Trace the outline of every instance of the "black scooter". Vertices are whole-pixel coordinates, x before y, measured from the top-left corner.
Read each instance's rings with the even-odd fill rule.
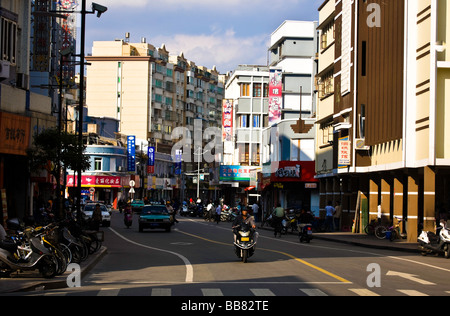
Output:
[[[255,230],[250,226],[246,224],[239,225],[241,226],[234,227],[235,241],[234,243],[235,247],[235,252],[238,258],[242,259],[242,262],[247,263],[248,259],[254,255],[256,243],[255,236]]]
[[[298,224],[299,238],[300,243],[307,242],[305,243],[310,243],[310,242],[313,238],[312,224]]]

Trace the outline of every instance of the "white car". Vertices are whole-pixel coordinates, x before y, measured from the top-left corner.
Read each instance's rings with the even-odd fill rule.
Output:
[[[111,215],[107,208],[104,204],[99,204],[101,209],[102,215],[102,226],[105,227],[110,227],[111,223]],[[98,203],[88,203],[90,204],[86,204],[83,211],[84,219],[87,220],[92,218],[93,211],[94,211],[97,204]]]

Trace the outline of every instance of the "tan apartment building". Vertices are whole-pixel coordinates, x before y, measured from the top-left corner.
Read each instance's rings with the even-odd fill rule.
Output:
[[[225,92],[224,88],[225,76],[219,74],[216,68],[209,69],[186,59],[182,52],[178,55],[170,55],[164,44],[158,48],[146,42],[144,37],[140,43],[129,43],[129,37],[123,40],[93,42],[92,56],[85,58],[91,64],[87,67],[86,102],[89,116],[115,118],[119,123],[119,133],[123,135],[136,136],[136,150],[146,155],[148,147],[152,146],[156,148],[156,160],[153,177],[138,170],[147,182],[146,188],[158,190],[179,190],[182,197],[185,189],[192,196],[196,194],[196,185],[191,177],[185,177],[183,173],[198,170],[198,165],[193,144],[183,152],[183,156],[187,155],[190,148],[191,162],[183,162],[181,176],[179,170],[175,171],[172,151],[173,145],[180,139],[172,140],[172,133],[176,127],[186,127],[191,133],[191,140],[194,140],[194,121],[201,122],[202,130],[211,127],[220,127],[222,118],[222,102]],[[200,188],[202,195],[208,196],[211,190],[216,193],[215,186],[218,182],[218,166],[209,165],[209,187],[207,181],[202,181]],[[170,185],[163,179],[170,179]]]
[[[136,135],[138,142],[152,143],[157,147],[158,151],[170,154],[172,146],[172,130],[178,126],[187,126],[192,132],[195,118],[203,119],[204,127],[215,126],[220,126],[221,116],[221,106],[224,93],[224,83],[216,69],[207,69],[185,59],[182,53],[178,56],[169,56],[169,52],[163,44],[159,49],[142,39],[141,43],[130,43],[124,40],[94,42],[92,55],[86,58],[91,65],[87,67],[87,81],[86,102],[90,116],[117,118],[120,122],[119,133],[126,135]]]
[[[328,44],[324,46],[319,54],[319,69],[333,68],[334,89],[326,91],[326,71],[318,71],[318,90],[325,89],[318,103],[317,118],[318,137],[317,148],[317,172],[321,182],[321,207],[325,206],[326,200],[341,200],[347,216],[344,225],[348,228],[351,224],[360,191],[367,206],[363,203],[362,226],[377,217],[386,222],[395,222],[394,216],[406,218],[407,224],[403,227],[410,241],[416,241],[419,229],[434,230],[437,222],[449,211],[450,199],[448,194],[450,177],[449,142],[450,131],[446,124],[448,101],[449,61],[446,44],[450,35],[448,19],[450,11],[447,1],[425,0],[357,1],[344,0],[336,2],[326,0],[319,9],[320,15],[319,29],[325,34],[334,20],[334,61],[326,55]],[[333,105],[326,101],[331,92],[334,96]],[[330,126],[327,135],[323,130]]]

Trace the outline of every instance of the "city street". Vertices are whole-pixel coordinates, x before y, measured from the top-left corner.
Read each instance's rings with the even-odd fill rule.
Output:
[[[229,296],[251,297],[282,296],[441,296],[450,294],[450,261],[440,257],[423,257],[417,254],[369,249],[314,239],[310,244],[300,244],[296,236],[290,235],[275,239],[271,230],[259,230],[260,236],[257,251],[244,265],[233,252],[231,223],[210,223],[198,218],[179,218],[179,222],[170,233],[161,230],[138,232],[136,215],[131,229],[125,229],[120,213],[114,213],[111,228],[105,228],[105,244],[109,252],[83,281],[80,288],[42,292],[38,295],[135,296],[176,296],[180,297]]]

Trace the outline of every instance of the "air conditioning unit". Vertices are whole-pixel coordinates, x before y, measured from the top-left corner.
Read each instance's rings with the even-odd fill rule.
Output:
[[[370,150],[370,146],[366,146],[365,141],[365,139],[356,139],[355,142],[355,149],[358,150]]]
[[[6,79],[10,77],[10,70],[11,64],[7,62],[0,62],[0,78],[2,79]]]

